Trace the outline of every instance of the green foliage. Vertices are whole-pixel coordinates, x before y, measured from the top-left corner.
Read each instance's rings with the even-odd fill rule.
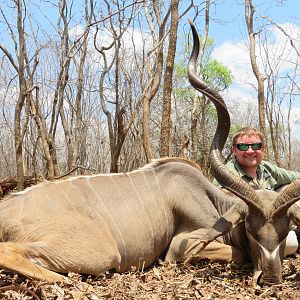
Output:
[[[225,65],[218,61],[210,58],[215,43],[212,38],[207,38],[202,67],[200,77],[202,77],[203,81],[207,83],[220,92],[228,88],[233,81],[233,76],[230,70]],[[179,54],[179,58],[176,62],[174,68],[174,79],[176,83],[174,86],[178,87],[178,85],[185,86],[186,90],[189,90],[187,83],[187,67],[188,61],[191,51],[192,44],[186,42],[185,46],[184,51]],[[184,90],[175,88],[172,92],[180,93],[181,96],[184,96]],[[202,38],[200,35],[200,43],[202,43]],[[189,94],[190,97],[190,91]]]
[[[206,40],[206,49],[208,50],[213,48],[215,44],[215,42],[213,38],[208,37]],[[200,38],[200,43],[202,44],[203,39],[201,35]]]
[[[232,136],[236,134],[242,127],[242,125],[238,123],[234,124],[231,124],[231,126],[229,135]]]
[[[191,89],[187,89],[186,87],[178,87],[173,89],[173,93],[175,94],[177,98],[186,99],[190,99],[195,95],[195,91]]]
[[[229,86],[233,81],[233,77],[231,71],[223,64],[214,59],[209,59],[206,64],[202,66],[201,73],[202,77],[204,81],[213,86],[216,90],[221,91],[222,91],[229,87]]]
[[[188,84],[187,77],[187,62],[180,60],[175,64],[174,69],[174,75],[173,94],[177,97],[175,98],[180,99],[184,101],[188,101],[193,98],[195,94],[195,90],[191,88],[192,87]]]
[[[186,78],[187,68],[188,67],[184,64],[185,63],[181,61],[177,63],[176,63],[174,67],[174,71],[175,77],[180,78]]]
[[[211,59],[204,65],[201,71],[201,75],[203,80],[213,87],[218,91],[222,91],[226,89],[233,81],[233,77],[231,71],[224,65],[216,60]],[[185,101],[191,99],[195,95],[196,91],[190,87],[187,81],[187,62],[180,60],[175,64],[174,69],[174,77],[173,94]]]

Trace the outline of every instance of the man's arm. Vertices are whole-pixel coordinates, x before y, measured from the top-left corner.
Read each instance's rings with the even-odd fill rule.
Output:
[[[289,184],[294,180],[300,178],[300,172],[293,171],[282,168],[281,168],[270,162],[264,161],[262,163],[264,167],[268,170],[275,179],[277,182],[275,189],[276,189],[284,185]]]

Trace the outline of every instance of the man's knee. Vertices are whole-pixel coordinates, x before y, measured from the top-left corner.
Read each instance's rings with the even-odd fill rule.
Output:
[[[285,247],[284,256],[292,255],[292,254],[296,253],[297,250],[299,245],[298,239],[295,230],[290,230],[286,239],[286,243]]]

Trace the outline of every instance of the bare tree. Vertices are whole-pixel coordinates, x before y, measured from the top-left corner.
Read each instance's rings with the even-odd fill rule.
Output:
[[[296,40],[292,32],[290,33],[284,28],[266,16],[261,16],[262,19],[266,20],[272,29],[277,29],[283,35],[281,39],[281,48],[276,50],[276,60],[273,56],[268,43],[269,37],[268,31],[264,30],[264,35],[261,35],[262,45],[266,59],[265,65],[266,73],[268,78],[267,93],[267,105],[266,110],[270,131],[270,136],[272,148],[274,155],[274,159],[279,166],[283,166],[288,168],[292,168],[292,164],[291,117],[291,112],[295,94],[300,91],[297,85],[297,73],[299,69],[299,63],[300,53],[296,45]],[[284,65],[288,63],[292,65],[291,71],[287,70],[285,75],[280,72],[282,65]],[[282,113],[284,109],[287,113]]]
[[[150,116],[150,105],[158,90],[161,82],[163,67],[164,60],[163,55],[163,43],[165,38],[166,32],[166,26],[170,13],[170,7],[168,8],[166,13],[164,17],[162,17],[162,13],[159,8],[159,1],[155,0],[152,4],[153,12],[149,12],[148,8],[152,8],[146,4],[144,7],[147,20],[152,36],[154,46],[152,51],[154,52],[155,59],[154,63],[149,60],[145,66],[148,73],[147,83],[143,83],[142,101],[143,109],[143,144],[146,157],[146,160],[149,161],[153,158],[153,152],[152,147],[150,141],[150,128],[149,124]],[[156,34],[154,26],[152,19],[153,15],[155,18],[155,20],[158,27],[158,37]],[[150,52],[147,56],[150,57]]]
[[[125,55],[126,49],[122,50],[123,44],[122,40],[132,20],[136,7],[132,6],[129,14],[125,15],[117,0],[114,2],[117,13],[113,14],[110,1],[105,1],[110,16],[108,24],[113,39],[109,46],[97,46],[97,34],[100,32],[98,26],[94,41],[94,47],[102,55],[103,65],[99,83],[99,92],[102,109],[106,116],[108,127],[110,150],[111,155],[110,172],[118,172],[118,161],[125,139],[130,128],[135,119],[136,115],[139,110],[141,101],[139,100],[133,101],[133,92],[132,94],[133,83],[132,79],[123,66],[127,64]],[[113,81],[113,91],[106,92],[105,90],[109,90],[107,87],[107,81]],[[110,73],[114,74],[114,78],[108,80]],[[127,87],[126,91],[121,87]],[[109,109],[110,105],[114,109]],[[94,12],[94,18],[96,18]]]
[[[80,160],[80,152],[82,148],[85,148],[84,141],[86,134],[82,113],[82,105],[84,94],[84,69],[87,55],[90,27],[91,22],[92,24],[92,14],[89,8],[93,5],[91,1],[85,0],[84,10],[85,26],[83,33],[80,37],[75,48],[77,54],[72,57],[77,72],[76,89],[74,104],[70,103],[71,119],[68,123],[68,121],[61,105],[60,114],[64,131],[68,154],[67,164],[69,171],[81,165]],[[81,167],[77,172],[82,172]]]
[[[22,0],[18,0],[16,3],[17,15],[17,35],[14,33],[13,26],[8,22],[2,9],[1,10],[2,15],[10,32],[16,51],[17,62],[13,59],[13,54],[8,51],[4,45],[0,44],[0,48],[4,53],[16,71],[18,76],[19,90],[18,98],[15,105],[14,124],[15,151],[16,155],[17,181],[18,183],[17,188],[21,191],[24,187],[24,168],[23,145],[24,137],[27,129],[30,116],[30,109],[34,106],[32,93],[36,88],[33,83],[33,76],[38,63],[38,50],[34,53],[33,64],[31,67],[30,64],[31,60],[28,58],[26,46],[24,22],[24,18],[27,18],[23,14],[24,9]]]
[[[167,55],[165,72],[163,90],[163,99],[162,114],[161,131],[161,135],[160,142],[161,140],[160,153],[161,157],[165,156],[169,156],[170,127],[171,103],[171,97],[173,84],[172,84],[174,65],[176,51],[177,37],[177,33],[179,20],[178,9],[179,0],[172,0],[170,5],[171,17],[169,40],[168,54]]]
[[[292,151],[291,147],[291,111],[293,100],[293,95],[297,89],[295,82],[296,81],[290,77],[296,78],[297,75],[298,65],[297,59],[292,63],[293,69],[282,72],[283,66],[293,57],[292,48],[290,48],[288,40],[282,39],[281,47],[276,47],[276,56],[273,52],[271,47],[268,42],[269,36],[269,31],[265,31],[260,36],[260,42],[264,55],[264,62],[265,74],[267,74],[266,99],[266,115],[268,123],[271,146],[269,150],[272,150],[273,158],[278,165],[290,168],[291,164]],[[268,155],[271,156],[271,151]]]
[[[267,138],[266,122],[265,118],[266,114],[266,103],[264,89],[264,83],[266,79],[265,75],[261,73],[258,67],[256,53],[256,36],[258,33],[254,31],[254,22],[253,20],[255,12],[255,7],[253,4],[252,0],[245,0],[245,18],[248,32],[250,47],[250,58],[252,69],[257,81],[258,100],[259,118],[259,125],[260,129],[265,135]],[[268,152],[266,148],[266,157],[268,156]]]

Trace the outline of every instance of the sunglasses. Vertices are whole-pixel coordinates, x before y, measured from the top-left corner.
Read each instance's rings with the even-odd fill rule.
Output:
[[[255,151],[256,150],[260,150],[262,147],[263,146],[262,143],[256,143],[248,144],[244,143],[240,143],[235,145],[236,146],[238,150],[243,151],[247,151],[251,146],[251,149]]]

